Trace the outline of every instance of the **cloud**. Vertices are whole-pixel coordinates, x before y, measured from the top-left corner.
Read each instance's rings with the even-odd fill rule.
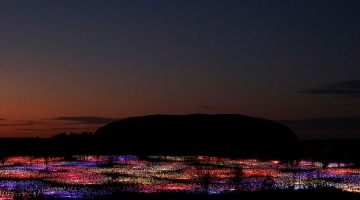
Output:
[[[285,109],[292,110],[296,110],[301,108],[299,107],[286,107]]]
[[[342,106],[353,107],[360,108],[360,104],[333,104],[331,105]]]
[[[30,121],[30,120],[28,121],[18,121],[15,123],[0,124],[0,126],[22,126],[33,125],[37,123],[34,121]]]
[[[215,109],[213,108],[212,107],[208,105],[205,105],[201,108],[206,109]]]
[[[72,127],[74,128],[68,127],[63,128],[57,127],[53,128],[50,129],[52,130],[83,130],[81,131],[88,130],[96,130],[100,127],[91,127],[79,128],[81,127],[76,128]]]
[[[360,117],[335,117],[333,118],[316,118],[301,120],[280,120],[275,122],[282,124],[283,124],[290,127],[290,128],[298,130],[313,130],[317,129],[338,130],[360,130]]]
[[[227,110],[223,108],[218,108],[208,105],[202,105],[201,107],[202,109],[215,110]]]
[[[51,120],[55,120],[68,121],[74,122],[74,124],[106,124],[120,120],[120,118],[111,118],[97,117],[87,116],[84,116],[80,117],[57,117]]]
[[[32,131],[49,131],[49,129],[38,129],[24,128],[18,128],[20,129],[16,129],[14,130],[19,130]]]
[[[360,80],[351,80],[349,81],[344,81],[338,82],[334,84],[329,84],[317,86],[313,88],[306,89],[300,90],[298,92],[310,94],[324,94],[337,95],[341,97],[350,98],[360,98]]]

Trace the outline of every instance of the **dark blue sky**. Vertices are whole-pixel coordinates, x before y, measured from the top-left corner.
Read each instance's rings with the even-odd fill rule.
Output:
[[[360,128],[355,124],[351,130],[334,127],[333,119],[342,122],[349,117],[354,117],[354,124],[360,121],[360,0],[339,1],[325,0],[288,1],[284,0],[263,1],[251,0],[198,0],[164,1],[142,0],[115,1],[67,0],[22,0],[0,1],[0,123],[0,136],[33,136],[48,137],[64,131],[71,132],[94,131],[101,125],[122,118],[149,114],[234,113],[264,118],[289,124],[300,138],[335,138],[339,137],[360,138]],[[323,122],[321,126],[314,126],[314,120]]]

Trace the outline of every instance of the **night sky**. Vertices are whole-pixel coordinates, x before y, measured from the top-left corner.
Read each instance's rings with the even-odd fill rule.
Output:
[[[360,138],[360,0],[273,0],[269,1],[249,0],[116,0],[112,1],[88,0],[0,0],[0,137],[49,137],[62,132],[94,132],[99,127],[122,118],[155,114],[240,114],[272,120],[290,126],[300,139]]]

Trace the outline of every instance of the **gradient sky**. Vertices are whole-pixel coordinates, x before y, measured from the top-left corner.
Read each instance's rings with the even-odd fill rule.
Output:
[[[273,120],[290,126],[300,139],[360,138],[360,0],[354,0],[273,0],[269,1],[247,0],[118,0],[111,1],[88,0],[0,0],[0,137],[49,137],[62,132],[94,132],[99,127],[122,118],[154,114],[188,114],[197,113],[216,114],[223,113],[240,114]]]

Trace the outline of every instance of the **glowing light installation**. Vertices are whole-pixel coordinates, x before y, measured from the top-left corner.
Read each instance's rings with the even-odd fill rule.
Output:
[[[129,191],[143,193],[168,192],[177,192],[198,193],[205,192],[209,194],[230,193],[237,190],[248,191],[255,191],[263,189],[287,189],[291,187],[295,189],[306,189],[321,186],[331,186],[345,191],[360,192],[360,169],[351,168],[351,164],[344,164],[330,163],[327,168],[323,169],[321,163],[305,161],[300,161],[298,165],[294,166],[274,160],[270,161],[260,161],[253,159],[244,159],[232,160],[228,158],[223,158],[200,156],[165,156],[157,155],[149,156],[147,160],[140,160],[137,156],[129,155],[108,155],[103,156],[83,155],[76,155],[74,161],[65,161],[60,157],[48,159],[47,165],[44,158],[34,158],[30,161],[29,157],[13,157],[7,158],[5,163],[0,168],[0,199],[13,199],[20,195],[24,197],[34,197],[39,196],[57,198],[90,198],[111,194],[117,191]]]

